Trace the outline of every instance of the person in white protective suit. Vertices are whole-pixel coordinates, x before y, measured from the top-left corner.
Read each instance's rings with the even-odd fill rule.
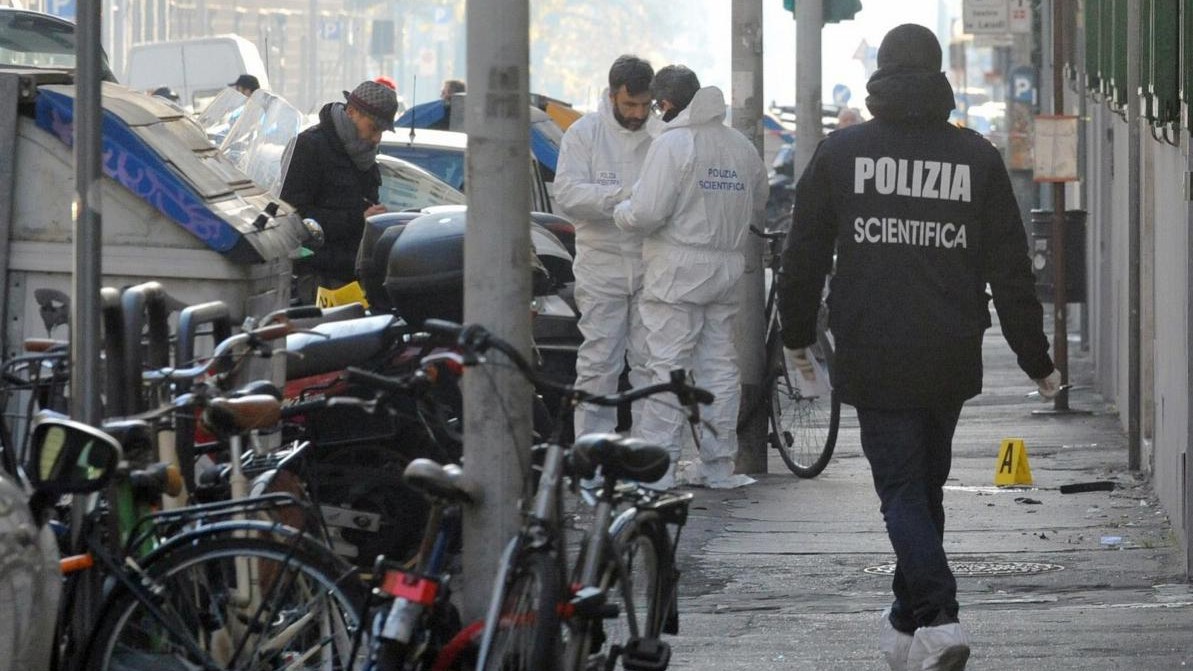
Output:
[[[586,115],[569,127],[562,140],[553,192],[558,207],[576,224],[575,297],[581,316],[578,324],[584,339],[578,351],[576,387],[596,394],[614,393],[627,359],[630,366],[630,383],[635,387],[646,383],[645,336],[636,306],[642,283],[641,235],[618,229],[613,222],[613,207],[628,197],[651,142],[651,130],[657,132],[662,123],[651,115],[650,83],[655,72],[648,62],[630,54],[617,58],[609,70],[609,88],[602,94],[598,112]],[[575,412],[575,435],[616,429],[616,409],[582,405]]]
[[[702,413],[715,432],[704,431],[699,443],[699,474],[687,482],[717,488],[737,487],[754,481],[745,475],[733,475],[737,448],[736,424],[740,397],[740,377],[732,335],[734,319],[738,311],[737,286],[745,267],[743,248],[750,224],[761,225],[768,193],[767,169],[754,146],[739,132],[725,126],[725,100],[718,87],[701,88],[695,73],[683,66],[668,66],[656,73],[651,89],[666,124],[651,146],[630,199],[618,205],[613,216],[619,229],[646,234],[643,243],[644,281],[639,307],[647,335],[648,366],[652,383],[668,381],[671,369],[695,370],[695,383],[712,391],[717,399]],[[653,487],[672,487],[686,424],[684,412],[672,403],[646,403],[634,434],[672,450],[672,471]]]

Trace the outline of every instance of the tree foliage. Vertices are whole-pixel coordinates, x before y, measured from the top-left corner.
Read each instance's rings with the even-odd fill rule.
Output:
[[[709,45],[707,10],[718,0],[691,0],[679,3],[653,0],[531,0],[530,52],[531,90],[582,104],[590,102],[606,86],[608,67],[620,54],[633,53],[649,60],[657,69],[667,64],[684,63],[700,74],[714,62],[710,48],[726,55],[730,45]]]

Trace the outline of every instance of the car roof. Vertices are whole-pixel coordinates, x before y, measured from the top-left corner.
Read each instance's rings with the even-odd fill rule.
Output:
[[[421,147],[426,147],[464,150],[467,146],[467,135],[461,132],[426,129],[414,129],[414,140],[410,139],[411,129],[403,127],[392,132],[388,131],[383,133],[381,143],[385,145],[401,145],[410,144]]]

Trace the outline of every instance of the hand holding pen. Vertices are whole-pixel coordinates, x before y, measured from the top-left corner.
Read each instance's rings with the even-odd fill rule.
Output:
[[[364,218],[387,212],[388,210],[384,205],[373,201],[366,197],[362,198],[367,206],[363,214]]]

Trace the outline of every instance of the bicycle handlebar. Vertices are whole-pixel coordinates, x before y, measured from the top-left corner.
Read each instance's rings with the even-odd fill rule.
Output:
[[[537,386],[548,388],[561,393],[578,403],[587,403],[600,406],[615,406],[634,401],[663,392],[674,392],[681,404],[687,407],[697,421],[699,416],[698,405],[712,403],[715,397],[711,392],[688,383],[685,371],[681,369],[671,371],[669,381],[628,390],[624,392],[604,395],[592,394],[570,385],[563,384],[541,377],[517,349],[478,324],[463,325],[443,320],[429,319],[424,322],[423,328],[432,334],[453,338],[456,346],[462,350],[464,366],[476,365],[483,354],[490,349],[495,349],[506,355],[526,378]]]
[[[243,345],[258,347],[264,343],[283,338],[294,330],[286,313],[273,313],[261,321],[264,325],[241,333],[235,334],[220,342],[207,360],[189,368],[175,368],[169,367],[142,372],[142,379],[149,382],[157,382],[179,380],[193,380],[216,369],[236,347]]]

